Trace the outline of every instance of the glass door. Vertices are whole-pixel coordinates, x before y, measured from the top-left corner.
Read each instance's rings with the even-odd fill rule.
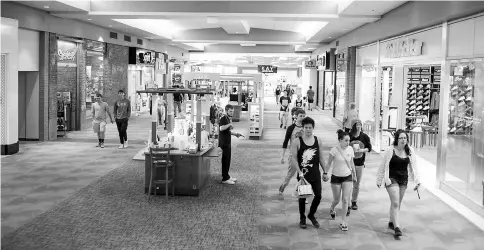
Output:
[[[324,109],[327,110],[331,110],[333,109],[334,101],[334,80],[333,82],[334,77],[333,76],[334,72],[330,71],[324,71],[324,79],[325,77],[324,86]]]
[[[450,72],[451,78],[450,84],[449,105],[447,111],[449,115],[448,120],[447,149],[445,159],[446,171],[444,181],[445,184],[478,204],[484,206],[483,194],[484,176],[484,124],[482,120],[484,117],[484,62],[480,61],[473,62],[451,62]]]

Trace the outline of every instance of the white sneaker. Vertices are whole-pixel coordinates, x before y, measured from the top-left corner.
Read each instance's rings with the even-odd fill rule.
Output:
[[[121,149],[125,147],[123,146],[125,145],[121,144],[120,145],[118,148]]]
[[[124,144],[124,148],[127,148],[128,146],[128,141],[125,141]]]
[[[238,180],[235,178],[230,177],[232,178],[228,179],[234,182],[236,182]]]
[[[222,184],[228,184],[233,185],[236,183],[230,179],[229,180],[223,181],[222,180]]]
[[[101,143],[100,147],[103,148],[104,148],[104,143]]]

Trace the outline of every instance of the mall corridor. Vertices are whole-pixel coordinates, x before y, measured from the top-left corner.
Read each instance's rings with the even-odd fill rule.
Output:
[[[484,243],[484,234],[475,226],[423,188],[420,193],[421,199],[412,190],[408,190],[402,208],[402,225],[404,236],[396,240],[387,226],[389,201],[386,191],[375,186],[375,172],[381,157],[374,153],[370,154],[364,176],[358,211],[352,211],[349,220],[349,232],[343,232],[338,228],[339,219],[331,220],[329,216],[330,188],[328,183],[323,183],[323,198],[317,214],[321,227],[316,229],[310,225],[304,230],[299,228],[297,200],[290,194],[296,181],[292,180],[283,196],[278,194],[278,188],[287,170],[287,166],[279,163],[284,130],[279,128],[274,105],[266,105],[263,141],[255,141],[244,139],[234,141],[231,174],[239,180],[235,186],[220,185],[220,157],[212,161],[210,183],[198,197],[157,197],[149,204],[142,190],[144,172],[143,163],[131,159],[143,145],[144,133],[133,132],[132,147],[122,151],[110,144],[102,152],[81,138],[26,146],[25,153],[3,158],[2,175],[2,249],[372,249],[479,249]],[[329,150],[336,142],[336,127],[327,113],[314,111],[307,114],[316,120],[315,134],[323,141],[326,158]],[[141,130],[147,118],[140,115],[130,128]],[[89,132],[80,132],[69,137],[81,137],[88,138]]]

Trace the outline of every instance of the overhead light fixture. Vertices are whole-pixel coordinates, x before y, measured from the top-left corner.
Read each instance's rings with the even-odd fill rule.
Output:
[[[329,37],[327,38],[332,38],[330,37]]]
[[[109,27],[112,27],[112,25],[109,25]]]
[[[257,45],[255,44],[239,44],[242,46],[247,47],[252,47]]]
[[[348,29],[342,29],[342,31],[346,31]]]
[[[86,20],[90,21],[93,19],[89,18]]]
[[[44,6],[45,9],[49,9],[51,7],[47,6]]]

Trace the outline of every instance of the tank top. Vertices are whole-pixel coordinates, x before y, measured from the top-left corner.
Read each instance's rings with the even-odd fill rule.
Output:
[[[298,101],[298,100],[295,101],[296,107],[302,107],[302,100]]]
[[[318,140],[316,136],[314,136],[314,144],[310,146],[306,145],[302,137],[299,137],[300,143],[300,147],[298,151],[298,165],[300,169],[303,173],[306,180],[311,181],[316,181],[321,179],[321,176],[319,168],[320,163],[319,156],[319,147]]]
[[[393,178],[399,180],[408,180],[408,165],[410,162],[410,160],[408,156],[404,158],[402,158],[395,154],[395,151],[393,151],[393,155],[390,161],[389,166],[389,178]]]

